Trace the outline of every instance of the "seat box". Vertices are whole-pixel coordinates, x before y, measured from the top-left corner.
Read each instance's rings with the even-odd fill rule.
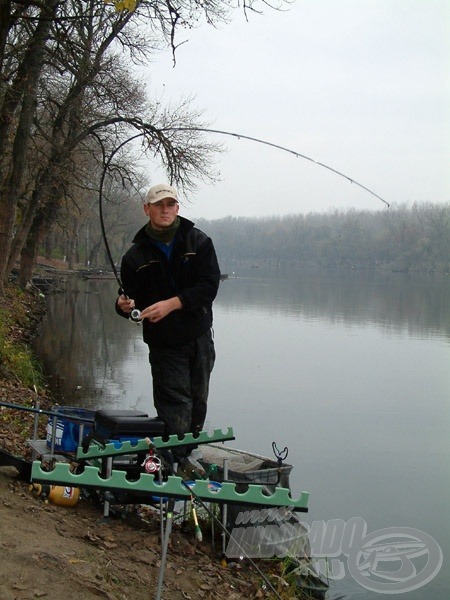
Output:
[[[102,409],[95,412],[94,429],[96,434],[106,439],[123,441],[126,440],[134,441],[148,437],[164,437],[166,433],[165,423],[157,417],[150,417],[145,413],[139,411],[127,410],[114,410]]]

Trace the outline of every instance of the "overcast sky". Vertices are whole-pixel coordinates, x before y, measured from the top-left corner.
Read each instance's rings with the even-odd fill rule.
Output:
[[[194,105],[204,111],[204,118],[212,128],[239,133],[284,146],[328,165],[362,184],[392,204],[420,202],[450,202],[450,0],[298,0],[282,13],[266,8],[263,15],[250,15],[248,23],[240,10],[233,13],[232,22],[217,29],[205,25],[195,30],[179,33],[178,41],[189,40],[177,50],[177,67],[173,68],[170,52],[160,54],[149,69],[149,89],[165,102],[175,101],[182,96],[195,96]],[[383,211],[387,209],[382,202],[346,180],[319,166],[281,151],[248,141],[211,135],[211,141],[224,143],[227,151],[217,159],[220,181],[212,185],[200,183],[195,195],[184,199],[181,214],[193,219],[201,217],[213,219],[229,216],[261,216],[316,212],[349,207]],[[165,179],[162,171],[149,173],[153,184]]]

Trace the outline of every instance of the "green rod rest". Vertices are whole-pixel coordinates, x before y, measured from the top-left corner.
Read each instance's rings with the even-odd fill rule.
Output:
[[[129,492],[137,492],[159,497],[171,497],[181,499],[191,498],[192,493],[179,477],[169,476],[166,482],[158,483],[151,474],[141,474],[138,480],[134,481],[127,480],[125,471],[113,470],[110,477],[102,478],[98,468],[91,466],[86,466],[81,474],[71,473],[68,463],[57,463],[52,471],[43,471],[39,461],[33,461],[31,479],[34,481],[65,485],[73,487],[92,487],[98,489],[119,490]],[[286,506],[298,511],[307,511],[309,492],[302,492],[299,499],[293,499],[288,488],[275,488],[275,492],[270,495],[264,494],[264,488],[260,485],[250,484],[246,492],[237,492],[235,483],[227,482],[221,484],[221,488],[217,492],[209,489],[207,480],[196,480],[194,490],[195,496],[205,501],[216,503],[259,505],[274,507]]]
[[[195,444],[206,444],[216,442],[234,440],[233,428],[229,427],[225,433],[220,429],[216,429],[210,434],[205,430],[194,436],[192,433],[186,433],[181,439],[176,435],[171,435],[166,439],[159,437],[149,438],[151,443],[150,446],[146,439],[140,439],[135,442],[125,441],[110,442],[103,446],[94,440],[91,441],[91,445],[85,453],[80,445],[77,450],[76,458],[86,460],[96,458],[111,457],[135,453],[149,450],[152,446],[157,449],[168,449]]]

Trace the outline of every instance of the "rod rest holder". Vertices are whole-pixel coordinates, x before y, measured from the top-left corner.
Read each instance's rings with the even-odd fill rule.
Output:
[[[120,440],[111,440],[106,444],[102,441],[98,442],[95,435],[88,440],[87,449],[84,443],[77,450],[76,458],[79,460],[86,460],[105,457],[124,455],[139,452],[147,451],[151,446],[158,450],[171,449],[188,445],[197,445],[234,440],[235,438],[232,427],[229,427],[224,433],[221,429],[217,429],[210,433],[203,431],[197,434],[187,433],[181,438],[176,435],[171,435],[167,438],[146,436],[149,438],[140,439],[136,441]]]
[[[109,477],[101,477],[99,469],[93,466],[86,466],[82,473],[71,473],[68,463],[56,463],[52,471],[43,471],[40,461],[33,461],[31,481],[66,485],[73,487],[92,487],[97,489],[120,490],[131,492],[143,492],[148,495],[160,497],[171,497],[177,499],[189,499],[192,495],[192,491],[180,477],[169,476],[167,481],[161,482],[156,481],[153,475],[141,474],[138,480],[128,481],[125,472],[113,469]],[[276,488],[273,494],[267,495],[264,486],[254,484],[250,484],[245,492],[237,492],[235,483],[227,482],[221,484],[221,488],[217,491],[210,491],[208,480],[195,480],[195,496],[207,502],[258,505],[274,507],[286,506],[291,507],[296,511],[308,512],[309,492],[301,492],[300,497],[296,499],[292,498],[288,488]]]

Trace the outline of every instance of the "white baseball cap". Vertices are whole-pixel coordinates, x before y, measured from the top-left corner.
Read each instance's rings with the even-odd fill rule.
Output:
[[[171,186],[167,184],[158,184],[152,187],[151,187],[146,196],[145,204],[152,204],[157,202],[163,199],[170,198],[176,200],[178,203],[178,198],[176,189]]]

